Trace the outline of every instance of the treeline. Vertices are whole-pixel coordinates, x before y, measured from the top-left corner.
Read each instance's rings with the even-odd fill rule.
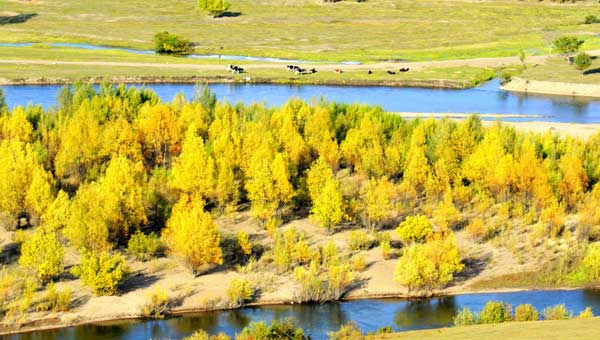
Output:
[[[312,249],[299,234],[278,232],[281,223],[300,216],[308,216],[331,234],[340,227],[369,227],[386,258],[393,251],[387,229],[395,226],[403,245],[394,279],[413,290],[443,288],[463,266],[452,230],[465,227],[472,237],[482,242],[510,230],[525,230],[533,247],[550,238],[574,239],[579,246],[597,239],[600,219],[600,134],[587,140],[564,138],[552,133],[527,134],[497,123],[487,129],[476,115],[459,122],[446,119],[406,120],[375,107],[315,101],[311,104],[295,99],[278,108],[218,102],[207,87],[200,87],[191,100],[179,94],[169,103],[161,102],[153,91],[123,86],[78,84],[60,90],[55,108],[47,111],[38,106],[18,107],[9,111],[4,104],[0,120],[0,225],[15,232],[15,243],[22,244],[20,264],[46,283],[64,272],[64,245],[71,245],[82,254],[81,264],[73,271],[98,294],[114,294],[126,272],[125,260],[118,252],[128,247],[140,260],[155,255],[163,244],[169,254],[182,258],[196,275],[224,262],[222,236],[213,219],[218,215],[231,216],[245,209],[274,239],[272,260],[282,273],[300,265],[293,274],[303,287],[309,287],[298,300],[319,300],[339,297],[354,279],[346,261],[340,261],[335,247]],[[600,268],[594,260],[600,249],[582,250],[568,266],[584,265],[581,273],[593,281],[600,277]],[[352,241],[360,250],[368,235],[356,232]],[[324,282],[334,282],[324,291],[320,290]],[[248,240],[241,236],[240,247]]]

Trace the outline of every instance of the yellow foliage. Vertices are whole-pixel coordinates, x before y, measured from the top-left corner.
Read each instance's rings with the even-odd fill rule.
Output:
[[[220,235],[210,215],[204,209],[204,203],[202,199],[196,196],[191,196],[183,195],[174,207],[170,218],[167,223],[167,227],[162,231],[162,237],[170,252],[174,255],[183,258],[191,268],[194,273],[198,273],[202,268],[208,265],[219,265],[223,263],[222,252],[220,245]]]

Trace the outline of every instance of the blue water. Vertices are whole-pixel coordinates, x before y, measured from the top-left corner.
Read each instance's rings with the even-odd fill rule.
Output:
[[[73,327],[59,330],[37,332],[15,335],[8,339],[63,339],[68,340],[107,339],[179,339],[192,333],[198,329],[203,329],[212,334],[222,332],[232,336],[253,321],[262,321],[269,322],[274,319],[294,318],[299,326],[315,340],[323,340],[327,338],[327,333],[338,329],[342,325],[351,321],[355,321],[364,332],[372,331],[385,326],[392,326],[395,331],[402,331],[431,328],[437,328],[451,325],[453,316],[462,308],[467,307],[478,313],[487,302],[493,300],[505,302],[515,307],[519,304],[530,303],[541,312],[544,308],[558,304],[565,304],[567,309],[578,315],[587,306],[591,306],[595,314],[600,313],[600,290],[572,290],[570,291],[536,291],[461,295],[449,297],[419,300],[379,299],[362,300],[311,305],[289,305],[246,308],[230,311],[200,313],[162,320],[140,321],[123,321],[100,325],[96,324]]]
[[[353,103],[357,102],[380,106],[387,111],[406,112],[465,113],[480,113],[485,120],[485,114],[506,114],[537,115],[529,118],[504,118],[503,120],[569,122],[584,123],[600,123],[600,99],[583,98],[559,96],[548,96],[517,94],[500,90],[498,81],[494,80],[476,88],[460,90],[386,87],[331,86],[317,85],[305,85],[299,86],[264,84],[212,84],[208,86],[216,93],[219,100],[248,103],[263,102],[270,106],[280,106],[292,97],[297,97],[308,101],[321,97],[338,102]],[[20,85],[18,86],[1,86],[4,90],[9,106],[26,105],[30,103],[39,104],[48,109],[55,104],[56,96],[61,86],[57,85]],[[182,92],[189,98],[193,97],[194,84],[152,84],[144,86],[152,89],[165,101],[170,101],[175,94]]]
[[[273,62],[278,63],[308,63],[312,61],[266,57],[228,55],[210,54],[206,55],[191,54],[183,56],[182,57],[197,59],[217,59],[243,61]],[[43,45],[54,47],[62,47],[82,49],[93,50],[114,50],[137,54],[148,55],[155,55],[156,53],[151,50],[143,50],[127,48],[116,47],[95,45],[78,43],[43,43]],[[42,43],[0,43],[0,47],[30,47],[36,45],[42,45]],[[350,61],[345,61],[340,63],[349,65],[356,64],[360,64],[360,62]]]

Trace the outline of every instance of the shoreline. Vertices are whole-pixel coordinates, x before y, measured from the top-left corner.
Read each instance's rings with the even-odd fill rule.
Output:
[[[28,322],[31,326],[26,326],[16,329],[5,330],[0,327],[0,336],[23,334],[42,331],[49,331],[74,327],[92,324],[112,324],[130,321],[161,320],[176,317],[180,317],[207,312],[220,312],[240,309],[251,307],[284,306],[298,304],[289,299],[280,299],[276,300],[268,300],[252,302],[236,308],[188,308],[174,309],[166,314],[164,318],[160,319],[147,318],[143,317],[138,314],[119,314],[109,317],[82,320],[75,318],[71,321],[61,322],[59,317],[55,314],[48,318],[35,320]],[[598,288],[596,286],[565,286],[538,288],[534,287],[510,288],[474,289],[462,289],[452,290],[452,286],[442,293],[437,294],[433,293],[425,296],[421,295],[414,295],[401,293],[379,294],[360,293],[354,296],[350,295],[339,300],[328,301],[323,303],[344,302],[375,299],[380,300],[417,300],[448,297],[463,295],[501,293],[523,292],[534,291],[558,291],[588,289]]]
[[[425,80],[414,79],[400,80],[374,80],[344,79],[318,80],[307,78],[297,77],[285,79],[281,78],[277,79],[273,78],[254,77],[248,76],[244,78],[235,78],[224,76],[145,76],[123,77],[119,76],[111,77],[103,77],[88,77],[80,79],[62,78],[22,78],[18,79],[0,78],[0,86],[55,85],[69,85],[81,81],[88,83],[98,84],[102,82],[132,84],[193,84],[197,83],[220,84],[265,84],[288,85],[325,85],[329,86],[396,87],[430,88],[449,89],[466,89],[475,87],[480,84],[473,84],[467,81],[459,81],[439,79]]]
[[[546,95],[565,96],[586,98],[600,98],[600,84],[571,83],[567,82],[542,81],[536,80],[530,80],[518,77],[513,77],[510,81],[502,85],[501,88],[506,91],[529,94],[539,94]]]

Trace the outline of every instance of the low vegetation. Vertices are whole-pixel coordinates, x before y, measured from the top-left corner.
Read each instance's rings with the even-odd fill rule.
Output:
[[[156,53],[161,54],[168,54],[183,55],[190,54],[192,50],[190,41],[178,35],[174,34],[165,31],[154,34],[154,49]]]

